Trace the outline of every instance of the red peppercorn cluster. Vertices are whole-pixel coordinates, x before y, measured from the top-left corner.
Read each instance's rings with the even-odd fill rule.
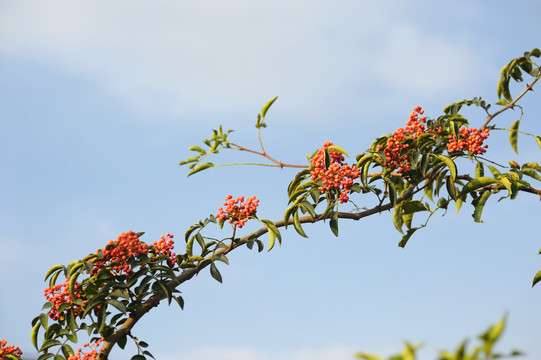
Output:
[[[1,360],[8,359],[3,356],[6,355],[11,354],[13,355],[20,356],[22,355],[22,351],[18,347],[11,345],[7,345],[6,347],[7,341],[3,339],[1,339],[0,342],[0,358]]]
[[[394,132],[392,137],[388,138],[386,146],[380,145],[377,146],[376,151],[383,151],[386,159],[383,165],[392,169],[398,169],[398,173],[405,173],[410,171],[410,167],[409,156],[407,152],[409,148],[409,144],[402,143],[409,137],[415,139],[420,135],[426,133],[425,122],[426,124],[426,117],[422,116],[418,117],[424,113],[424,111],[419,105],[413,109],[405,128],[399,128]],[[437,131],[441,133],[441,128]]]
[[[449,152],[455,152],[464,150],[468,151],[472,154],[480,155],[486,152],[487,145],[482,146],[484,141],[489,135],[489,130],[485,128],[481,128],[480,130],[473,128],[467,128],[463,127],[459,130],[461,137],[457,139],[456,135],[450,135],[448,144],[447,145]]]
[[[170,258],[168,261],[170,265],[177,263],[176,254],[171,251],[174,247],[174,241],[172,240],[174,236],[169,233],[165,235],[162,235],[160,240],[154,243],[150,246],[154,251],[156,255],[165,255]]]
[[[92,275],[96,275],[102,268],[111,268],[112,271],[129,275],[133,272],[127,262],[128,259],[133,256],[136,257],[140,254],[148,254],[148,248],[146,244],[140,241],[138,236],[132,231],[120,234],[116,241],[109,241],[105,249],[101,249],[105,258],[95,261]]]
[[[424,114],[424,110],[419,106],[415,107],[410,115],[409,119],[406,124],[405,131],[411,138],[415,139],[421,134],[425,133],[425,129],[426,117],[422,116],[420,117],[418,116]]]
[[[355,179],[359,177],[360,171],[355,165],[351,167],[348,165],[343,163],[345,157],[339,152],[331,150],[329,152],[331,163],[327,169],[325,166],[325,149],[334,144],[328,140],[311,160],[312,167],[311,168],[311,179],[314,181],[321,180],[323,185],[318,188],[318,190],[324,193],[332,189],[340,189],[340,203],[348,202],[349,198],[348,195]]]
[[[244,196],[239,196],[234,201],[232,195],[229,195],[225,198],[226,202],[224,202],[225,210],[221,207],[218,208],[219,212],[216,216],[218,219],[223,221],[228,220],[229,223],[231,223],[240,228],[242,228],[248,220],[250,216],[255,214],[257,212],[257,208],[259,201],[255,196],[249,197],[245,199]]]
[[[56,320],[60,319],[69,308],[73,309],[75,317],[82,314],[84,309],[79,305],[72,305],[63,311],[59,313],[58,311],[59,307],[63,304],[71,304],[73,300],[83,298],[82,293],[82,289],[81,285],[76,282],[74,286],[74,291],[75,299],[72,298],[69,292],[69,279],[65,280],[64,284],[55,285],[55,286],[44,289],[44,295],[46,298],[53,306],[49,312],[48,315],[51,319]],[[88,301],[83,299],[83,302],[85,303]]]
[[[90,344],[88,343],[83,344],[83,347],[88,347],[93,350],[89,351],[91,352],[85,353],[83,355],[81,347],[79,348],[76,354],[72,355],[67,359],[70,360],[98,360],[99,357],[98,350],[99,345],[104,341],[104,337]]]

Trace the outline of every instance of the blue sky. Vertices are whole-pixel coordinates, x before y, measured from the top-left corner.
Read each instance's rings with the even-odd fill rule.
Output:
[[[147,232],[142,239],[152,243],[165,233],[175,234],[180,242],[187,227],[218,209],[227,194],[260,197],[259,217],[279,219],[287,203],[285,189],[295,171],[260,168],[222,168],[186,178],[187,170],[176,165],[189,155],[188,147],[208,136],[219,124],[232,129],[235,141],[256,148],[255,117],[268,98],[280,96],[267,115],[269,127],[263,135],[267,150],[281,161],[302,164],[307,156],[329,139],[354,154],[364,151],[374,138],[404,125],[413,106],[422,105],[428,115],[437,117],[446,104],[479,95],[495,103],[498,71],[512,58],[541,45],[538,17],[541,7],[538,1],[427,2],[307,1],[115,1],[0,1],[0,58],[1,180],[0,227],[2,294],[0,298],[0,336],[32,356],[30,321],[41,310],[44,273],[53,265],[79,259],[127,230]],[[528,353],[526,360],[539,359],[541,328],[540,288],[530,289],[532,276],[540,269],[539,198],[523,196],[514,201],[490,199],[482,224],[473,224],[469,206],[458,215],[435,216],[428,228],[417,232],[404,250],[396,247],[400,237],[387,213],[353,223],[342,222],[338,239],[322,224],[305,227],[310,239],[303,239],[288,229],[282,247],[265,254],[239,250],[230,256],[230,266],[221,266],[224,283],[219,285],[205,272],[181,288],[186,302],[185,311],[162,304],[140,323],[133,334],[149,342],[153,353],[160,360],[187,358],[197,360],[223,359],[258,360],[350,359],[359,350],[387,355],[401,349],[401,341],[426,342],[420,359],[434,359],[437,349],[452,349],[466,336],[473,337],[509,311],[509,323],[500,349],[520,348]],[[522,162],[541,161],[541,150],[528,138],[519,138],[520,157],[511,152],[504,133],[495,133],[487,140],[494,158]],[[535,91],[526,98],[521,130],[541,134],[539,95]],[[519,117],[517,112],[496,119],[498,125],[507,126]],[[255,160],[244,154],[224,155],[222,161]],[[470,111],[471,124],[483,123],[482,113]],[[133,352],[116,351],[111,357],[126,360]]]

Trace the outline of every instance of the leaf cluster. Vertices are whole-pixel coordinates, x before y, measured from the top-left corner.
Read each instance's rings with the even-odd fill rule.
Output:
[[[472,351],[468,351],[468,339],[464,340],[453,352],[441,351],[437,360],[491,360],[509,358],[523,355],[519,350],[513,350],[506,354],[498,353],[494,351],[494,346],[501,336],[506,322],[505,315],[500,321],[478,336],[481,343],[473,347]],[[394,355],[387,358],[387,360],[417,360],[417,351],[423,344],[411,344],[406,342],[404,348],[400,354]],[[359,352],[354,357],[366,360],[384,360],[384,358],[377,355]]]

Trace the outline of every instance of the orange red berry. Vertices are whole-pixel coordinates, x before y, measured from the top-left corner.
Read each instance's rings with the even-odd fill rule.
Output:
[[[88,347],[93,350],[89,351],[91,352],[85,353],[83,355],[81,347],[78,349],[76,354],[72,355],[67,359],[70,360],[98,360],[99,357],[98,350],[99,345],[104,341],[104,337],[90,344],[88,343],[83,344],[83,347]]]
[[[9,354],[17,356],[21,356],[23,354],[21,350],[17,347],[12,345],[7,345],[7,341],[1,338],[0,343],[0,358],[1,360],[6,359],[8,359],[3,356]]]
[[[150,247],[154,250],[155,255],[165,255],[169,258],[168,262],[170,266],[171,265],[177,262],[176,254],[170,251],[174,249],[174,242],[172,239],[174,236],[169,233],[165,235],[162,235],[160,240],[158,242],[154,242]]]
[[[343,163],[345,157],[339,152],[331,150],[329,152],[331,163],[326,169],[325,162],[325,149],[335,144],[331,143],[333,142],[326,141],[323,146],[311,160],[312,165],[311,168],[311,179],[314,181],[321,180],[322,184],[318,189],[323,193],[324,193],[333,189],[340,189],[340,195],[339,199],[341,204],[342,203],[349,201],[348,195],[355,179],[359,177],[360,171],[355,165],[351,167],[348,165]]]
[[[72,309],[75,317],[83,314],[83,308],[79,305],[73,304],[61,312],[57,311],[62,304],[71,304],[74,300],[83,298],[82,293],[82,286],[76,282],[74,286],[74,291],[75,299],[72,298],[69,292],[69,279],[65,279],[67,280],[62,284],[57,285],[44,289],[44,295],[46,298],[53,306],[47,315],[53,320],[58,320],[62,318],[69,309]],[[88,300],[83,299],[85,304]]]
[[[455,135],[450,135],[448,144],[447,145],[449,152],[466,151],[472,154],[479,155],[485,153],[488,145],[483,145],[484,140],[489,136],[489,130],[485,128],[481,128],[480,130],[473,128],[468,128],[463,127],[459,130],[460,132],[460,139]]]
[[[130,231],[119,235],[116,241],[109,241],[105,249],[101,249],[103,253],[103,258],[94,262],[93,275],[96,275],[101,269],[108,268],[119,274],[126,273],[124,274],[129,275],[133,272],[127,263],[127,259],[133,256],[136,257],[140,254],[148,254],[148,246],[143,242],[139,238],[133,231]]]
[[[225,208],[219,207],[219,212],[215,217],[222,221],[226,221],[230,222],[241,229],[252,215],[256,214],[259,201],[255,196],[249,197],[245,199],[244,196],[239,196],[234,200],[231,194],[226,196],[224,204]]]

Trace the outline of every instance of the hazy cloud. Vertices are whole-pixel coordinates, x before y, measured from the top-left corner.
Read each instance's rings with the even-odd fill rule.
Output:
[[[390,6],[341,1],[332,4],[324,1],[269,2],[237,0],[225,3],[217,1],[180,2],[160,1],[150,3],[141,1],[121,1],[111,2],[58,0],[28,2],[12,1],[4,3],[0,16],[0,53],[18,58],[37,59],[56,69],[74,74],[90,81],[137,113],[158,116],[184,116],[200,112],[235,113],[239,108],[259,106],[269,98],[279,94],[289,100],[284,106],[290,103],[307,115],[328,116],[343,99],[359,98],[359,94],[352,93],[352,88],[361,84],[365,92],[378,86],[387,89],[388,96],[415,91],[425,94],[437,95],[467,81],[470,75],[467,70],[475,61],[466,45],[461,45],[459,51],[452,50],[452,40],[428,33],[400,14],[401,5]],[[438,72],[441,67],[445,69],[445,76]]]

